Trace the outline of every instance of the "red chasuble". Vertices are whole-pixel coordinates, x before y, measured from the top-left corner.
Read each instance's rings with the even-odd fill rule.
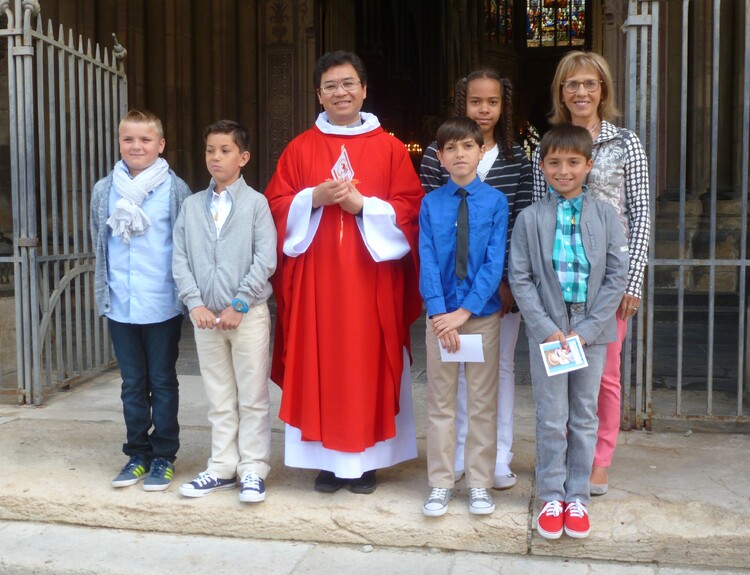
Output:
[[[300,430],[303,441],[321,441],[325,448],[345,452],[360,452],[380,441],[394,437],[403,365],[403,347],[409,348],[409,327],[422,311],[418,287],[418,217],[423,191],[404,145],[377,125],[372,131],[351,136],[325,134],[316,126],[300,135],[287,146],[265,193],[277,227],[279,265],[272,281],[278,306],[271,379],[283,388],[279,418]],[[411,245],[411,253],[398,260],[375,263],[366,246],[354,217],[337,206],[324,206],[320,224],[309,248],[296,258],[287,257],[282,251],[290,206],[296,193],[332,178],[332,170],[341,156],[344,145],[357,188],[365,196],[383,199],[394,208],[397,224]]]

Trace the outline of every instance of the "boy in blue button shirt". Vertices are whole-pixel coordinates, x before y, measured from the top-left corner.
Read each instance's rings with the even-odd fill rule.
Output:
[[[466,117],[456,117],[445,122],[437,132],[437,157],[450,175],[450,181],[424,197],[420,213],[420,290],[427,309],[426,345],[428,385],[427,453],[429,494],[423,505],[423,513],[427,516],[445,515],[455,482],[454,468],[456,401],[459,362],[442,362],[440,347],[451,353],[460,350],[460,334],[480,334],[485,362],[465,364],[468,395],[468,414],[469,426],[465,449],[466,482],[470,492],[470,513],[483,515],[492,513],[496,507],[488,490],[493,486],[496,451],[496,444],[500,317],[501,303],[498,290],[503,271],[508,217],[508,204],[505,195],[477,178],[477,167],[484,153],[482,132],[474,121]]]
[[[528,338],[532,384],[536,405],[536,491],[542,506],[537,522],[537,532],[545,538],[556,539],[565,531],[570,537],[583,538],[589,536],[590,524],[587,507],[589,500],[589,482],[597,436],[597,405],[600,382],[608,344],[618,336],[614,316],[625,290],[628,267],[628,245],[616,211],[611,205],[590,198],[583,183],[593,165],[591,134],[584,128],[568,124],[550,129],[540,143],[540,163],[549,187],[546,197],[519,213],[511,240],[509,274],[511,289],[524,319]],[[560,342],[562,349],[568,350],[567,338],[578,335],[588,362],[588,367],[548,377],[539,346],[543,342]]]

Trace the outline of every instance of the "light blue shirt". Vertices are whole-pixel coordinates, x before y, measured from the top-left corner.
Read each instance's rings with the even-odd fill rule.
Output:
[[[141,207],[151,221],[151,227],[142,236],[132,236],[130,244],[126,244],[118,237],[108,234],[108,278],[111,307],[106,316],[115,321],[123,323],[140,324],[160,323],[180,314],[175,308],[174,297],[176,287],[172,275],[172,231],[170,215],[170,190],[173,178],[168,177],[162,184],[148,194]],[[112,187],[109,196],[109,214],[113,211],[115,203],[120,197]]]

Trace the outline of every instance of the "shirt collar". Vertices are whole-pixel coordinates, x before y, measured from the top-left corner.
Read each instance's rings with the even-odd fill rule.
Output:
[[[233,200],[238,188],[244,183],[244,179],[241,174],[240,177],[226,188],[227,195]],[[212,177],[209,186],[208,190],[212,193],[208,197],[212,198],[216,195],[220,196],[220,194],[216,194],[215,189],[215,182]]]
[[[588,189],[587,185],[583,184],[582,187],[583,192],[578,196],[572,200],[568,200],[560,195],[553,187],[548,185],[549,193],[552,194],[556,201],[558,206],[562,205],[567,201],[576,211],[580,212],[582,208],[583,197],[588,193]]]
[[[456,194],[457,190],[461,187],[467,191],[469,196],[477,192],[478,187],[482,185],[482,182],[477,175],[474,180],[465,186],[460,186],[451,179],[445,185],[452,194]]]

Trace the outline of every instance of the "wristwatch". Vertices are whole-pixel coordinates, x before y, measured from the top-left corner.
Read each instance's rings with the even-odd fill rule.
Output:
[[[232,305],[233,309],[243,314],[249,312],[249,306],[245,301],[238,298],[232,299]]]

